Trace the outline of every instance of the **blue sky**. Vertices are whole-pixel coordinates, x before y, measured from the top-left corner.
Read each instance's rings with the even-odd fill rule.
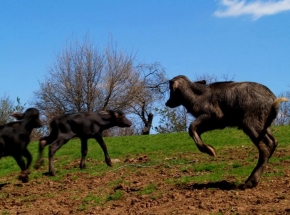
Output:
[[[290,90],[290,0],[271,1],[265,0],[253,1],[225,0],[134,0],[66,0],[53,1],[37,0],[0,0],[0,98],[5,92],[14,101],[18,95],[23,103],[33,102],[33,92],[39,89],[39,81],[43,80],[48,69],[54,62],[56,53],[60,51],[65,45],[66,41],[76,37],[82,38],[88,33],[97,46],[102,47],[106,45],[111,33],[119,48],[129,53],[137,53],[136,62],[152,63],[160,62],[170,78],[180,74],[186,75],[193,80],[199,75],[207,74],[219,77],[226,75],[233,77],[235,81],[252,81],[261,83],[267,86],[276,94]]]

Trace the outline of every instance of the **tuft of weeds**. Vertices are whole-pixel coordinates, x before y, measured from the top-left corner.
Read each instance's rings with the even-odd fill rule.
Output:
[[[86,204],[80,204],[82,205],[78,207],[77,210],[78,211],[85,211],[87,207],[86,208]]]
[[[142,190],[137,192],[138,194],[143,195],[150,194],[157,190],[157,185],[154,183],[150,183],[149,185],[145,186]]]
[[[108,197],[107,195],[106,202],[111,201],[117,200],[122,198],[123,194],[123,191],[119,190],[116,190],[112,195],[111,193]]]
[[[94,204],[101,205],[103,202],[102,198],[95,195],[88,195],[83,199],[82,203],[85,204],[96,205]]]

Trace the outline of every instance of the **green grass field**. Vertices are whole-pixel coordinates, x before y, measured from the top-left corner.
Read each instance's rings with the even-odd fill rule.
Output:
[[[215,214],[232,214],[236,211],[242,214],[254,214],[252,208],[262,214],[273,214],[273,210],[282,215],[289,211],[289,198],[290,126],[272,127],[274,135],[279,140],[279,145],[263,172],[261,182],[257,188],[247,191],[235,190],[238,186],[244,183],[256,165],[258,158],[258,152],[256,148],[246,135],[240,130],[230,128],[208,132],[202,135],[203,141],[215,147],[217,156],[213,157],[198,151],[193,141],[186,132],[178,133],[104,138],[111,158],[120,160],[111,167],[106,166],[102,150],[95,140],[90,140],[88,146],[89,150],[86,162],[86,169],[80,170],[79,165],[81,154],[81,145],[79,139],[71,140],[56,153],[54,161],[56,176],[48,177],[42,174],[48,171],[48,146],[45,150],[45,163],[40,169],[35,170],[32,165],[28,183],[22,184],[17,178],[21,171],[12,157],[2,158],[0,162],[0,214],[128,214],[128,211],[133,210],[138,214],[167,214]],[[33,155],[33,165],[37,157],[38,142],[30,142],[29,148]],[[141,209],[145,213],[139,213]]]
[[[239,180],[245,180],[256,164],[258,153],[255,147],[246,135],[240,130],[229,128],[208,132],[202,135],[204,142],[212,145],[216,149],[217,155],[216,159],[198,151],[193,141],[186,132],[179,133],[148,135],[150,136],[137,136],[115,137],[104,138],[108,148],[111,159],[118,159],[122,162],[114,164],[113,168],[105,166],[103,153],[100,147],[95,140],[91,139],[88,145],[89,150],[86,161],[87,168],[83,171],[93,174],[101,174],[106,171],[111,171],[124,166],[124,160],[144,155],[148,156],[150,160],[139,165],[148,166],[160,165],[169,166],[180,166],[180,171],[194,171],[198,173],[207,172],[212,172],[215,174],[200,174],[193,178],[197,182],[210,181],[217,181],[228,176],[234,176]],[[60,180],[63,175],[80,171],[78,167],[81,155],[80,148],[81,148],[79,139],[75,139],[70,141],[59,150],[55,155],[54,163],[57,175],[51,178],[54,180]],[[14,174],[15,181],[20,170],[15,161],[12,157],[3,157],[0,162],[0,183],[6,183],[5,176]],[[290,148],[290,126],[274,126],[272,128],[274,135],[279,140],[279,145],[275,152]],[[45,163],[37,172],[33,167],[37,157],[38,143],[32,141],[29,145],[29,149],[33,155],[33,161],[31,169],[30,180],[34,178],[44,177],[42,173],[48,171],[48,161],[47,157],[48,151],[48,146],[45,150]],[[280,171],[278,163],[282,160],[290,160],[290,154],[281,155],[277,157],[274,155],[270,160],[273,164],[277,163],[275,173],[279,175]],[[192,179],[192,177],[180,177],[177,182],[169,179],[168,183],[186,183]]]

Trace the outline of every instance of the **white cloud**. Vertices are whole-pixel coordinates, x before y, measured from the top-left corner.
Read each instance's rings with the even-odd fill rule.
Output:
[[[258,19],[263,16],[276,14],[281,12],[290,10],[290,0],[270,0],[264,1],[260,0],[250,1],[251,2],[244,0],[220,0],[220,4],[222,8],[222,9],[215,11],[214,15],[218,17],[227,17],[232,16],[251,15],[254,20]]]

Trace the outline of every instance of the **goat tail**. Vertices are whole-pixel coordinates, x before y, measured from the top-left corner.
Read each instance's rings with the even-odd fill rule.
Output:
[[[282,102],[286,102],[290,99],[283,97],[275,99],[272,105],[272,109],[273,107],[277,109],[279,108],[279,104]]]
[[[270,112],[265,123],[265,124],[264,128],[267,129],[270,125],[271,127],[271,125],[273,121],[276,117],[278,113],[279,107],[281,102],[286,102],[290,99],[283,97],[275,99],[273,103],[272,104],[270,111]]]

